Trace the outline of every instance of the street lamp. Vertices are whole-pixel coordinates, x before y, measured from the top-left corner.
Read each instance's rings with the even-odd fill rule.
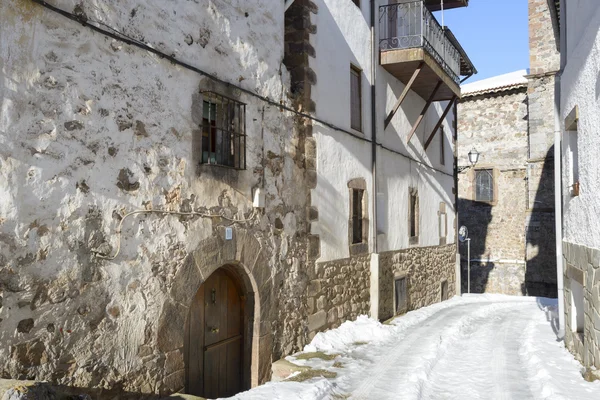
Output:
[[[458,171],[459,173],[471,167],[474,167],[477,163],[479,159],[480,153],[474,148],[473,148],[469,151],[468,156],[468,158],[471,165],[470,166],[466,166],[458,167]]]
[[[474,147],[468,154],[469,161],[473,167],[476,163],[477,164],[479,157],[479,153]]]

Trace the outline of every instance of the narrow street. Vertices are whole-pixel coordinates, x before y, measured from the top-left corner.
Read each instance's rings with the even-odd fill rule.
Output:
[[[552,327],[556,304],[554,300],[483,295],[455,298],[448,302],[425,308],[396,319],[389,325],[382,325],[365,318],[317,336],[304,352],[321,352],[340,355],[331,361],[317,357],[306,360],[289,357],[288,361],[337,373],[333,379],[314,378],[301,383],[289,382],[271,383],[240,395],[236,399],[316,399],[339,398],[364,399],[598,399],[600,395],[600,382],[588,383],[581,377],[580,366],[557,339]]]

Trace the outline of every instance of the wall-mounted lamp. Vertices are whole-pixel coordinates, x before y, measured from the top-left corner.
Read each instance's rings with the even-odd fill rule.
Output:
[[[471,165],[469,166],[462,166],[458,167],[458,172],[460,173],[469,168],[473,167],[477,164],[480,154],[475,148],[474,148],[469,151],[468,156],[469,161]]]

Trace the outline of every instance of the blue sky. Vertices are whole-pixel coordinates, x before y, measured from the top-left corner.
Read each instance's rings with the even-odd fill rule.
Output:
[[[444,11],[444,24],[452,30],[478,71],[478,74],[466,81],[468,83],[494,76],[529,68],[528,41],[528,0],[470,0],[468,7]],[[442,22],[441,13],[435,12],[436,17],[440,23]]]

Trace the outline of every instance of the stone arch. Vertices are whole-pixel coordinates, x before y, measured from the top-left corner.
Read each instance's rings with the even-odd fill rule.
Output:
[[[194,251],[189,254],[176,273],[163,305],[158,322],[156,346],[159,352],[165,354],[166,360],[161,392],[176,392],[185,388],[185,372],[184,347],[186,327],[191,301],[202,284],[215,271],[220,268],[226,268],[240,278],[248,302],[253,305],[249,309],[252,342],[249,355],[250,367],[249,386],[254,387],[269,380],[273,337],[270,328],[270,323],[274,318],[276,310],[273,306],[273,285],[268,256],[258,240],[249,232],[239,227],[233,227],[233,238],[225,241],[225,227],[217,227],[214,235],[200,242]],[[168,359],[176,359],[177,363],[169,363]]]

